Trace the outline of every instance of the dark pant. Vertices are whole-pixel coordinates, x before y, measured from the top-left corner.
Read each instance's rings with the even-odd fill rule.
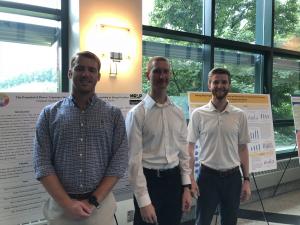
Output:
[[[181,208],[182,204],[182,190],[180,170],[178,166],[176,168],[168,170],[164,172],[159,173],[155,170],[145,169],[144,167],[144,173],[146,178],[148,191],[157,216],[159,225],[179,225],[180,223],[182,212]],[[134,221],[134,225],[149,225],[149,223],[144,222],[141,217],[140,210],[138,206],[135,197],[134,200],[135,210]]]
[[[219,204],[219,208],[221,217],[221,225],[236,225],[237,221],[237,215],[240,203],[241,185],[242,184],[240,172],[238,168],[226,173],[218,172],[209,168],[205,166],[201,168],[199,177],[198,178],[198,184],[200,192],[200,195],[197,202],[196,217],[196,225],[210,225],[213,216]]]

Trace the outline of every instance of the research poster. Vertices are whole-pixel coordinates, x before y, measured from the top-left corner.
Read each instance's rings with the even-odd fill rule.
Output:
[[[269,95],[261,94],[245,94],[231,93],[227,96],[230,103],[244,110],[247,116],[250,137],[251,141],[248,145],[249,155],[250,160],[249,165],[250,172],[257,172],[275,169],[277,169],[275,144],[273,124],[271,107]],[[189,110],[190,114],[196,108],[202,106],[206,104],[210,101],[211,97],[211,93],[207,92],[189,92],[188,95]],[[196,143],[195,156],[195,160],[197,161],[200,149],[198,143]],[[199,164],[200,163],[195,163],[195,172],[198,173],[199,171]]]
[[[42,219],[42,206],[44,201],[49,197],[42,186],[34,177],[32,158],[33,141],[35,133],[35,124],[38,116],[43,107],[49,104],[57,101],[69,95],[68,93],[0,93],[0,187],[0,225],[13,225],[41,220]],[[110,102],[120,108],[124,116],[132,106],[138,103],[143,96],[139,94],[99,94],[98,96],[104,100]],[[114,189],[117,199],[124,199],[131,194],[127,177],[124,177]]]
[[[298,148],[298,157],[300,157],[300,124],[300,96],[291,96],[292,109],[293,113],[294,122],[296,137],[296,141]]]

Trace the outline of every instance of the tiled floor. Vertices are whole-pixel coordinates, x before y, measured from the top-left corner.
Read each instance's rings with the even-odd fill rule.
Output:
[[[274,197],[263,200],[263,204],[265,209],[267,219],[269,223],[269,225],[273,225],[290,224],[300,225],[300,190],[296,190],[298,191],[294,191],[278,195]],[[247,216],[247,212],[250,217],[252,217],[251,220],[245,219],[239,219],[237,224],[244,225],[263,225],[268,224],[266,221],[262,221],[263,219],[262,213],[258,216],[258,220],[253,220],[257,218],[254,217],[256,212],[257,216],[260,212],[263,212],[262,207],[260,202],[256,202],[247,204],[241,206],[241,211],[245,210]],[[255,212],[255,213],[251,213],[251,212]]]
[[[262,208],[260,201],[243,204],[241,205],[239,215],[238,221],[237,225],[288,225],[286,224],[300,225],[300,188],[299,190],[287,192],[283,194],[278,194],[277,196],[265,199],[263,199],[263,203],[265,211],[265,218],[264,216]],[[215,216],[214,215],[211,225],[220,225],[220,218]],[[194,225],[194,221],[188,221],[183,225]]]
[[[300,225],[300,190],[278,195],[274,197],[266,199],[263,199],[263,204],[265,209],[265,213],[266,221],[264,218],[262,207],[260,201],[241,205],[240,216],[241,218],[238,219],[238,225],[285,225],[289,224]],[[216,222],[216,217],[215,216],[212,221],[211,225],[220,225],[219,216]]]

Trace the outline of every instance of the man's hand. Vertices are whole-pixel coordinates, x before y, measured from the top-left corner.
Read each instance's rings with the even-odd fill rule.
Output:
[[[65,207],[65,211],[67,215],[68,215],[72,218],[77,219],[83,219],[88,217],[91,215],[94,208],[94,207],[89,205],[87,201],[88,200],[80,201],[72,199],[72,201]]]
[[[249,200],[251,195],[250,182],[251,181],[245,180],[242,185],[242,187],[240,199],[242,202],[245,201]]]
[[[190,211],[192,202],[191,190],[187,187],[185,187],[183,192],[182,199],[182,210],[183,212],[187,212]]]
[[[140,208],[140,213],[143,220],[144,221],[147,223],[150,223],[157,224],[157,218],[154,206],[151,204],[148,205]]]
[[[200,194],[199,190],[198,185],[194,178],[192,178],[191,181],[191,187],[192,185],[191,192],[191,196],[195,198],[196,200],[200,195]]]

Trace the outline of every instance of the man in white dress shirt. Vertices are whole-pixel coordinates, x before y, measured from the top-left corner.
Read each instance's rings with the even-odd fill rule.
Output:
[[[191,195],[190,191],[191,185],[190,177],[189,156],[186,139],[187,135],[187,128],[183,113],[167,96],[167,89],[171,76],[169,60],[164,57],[157,56],[150,59],[148,63],[146,75],[151,85],[150,93],[136,106],[128,113],[126,120],[126,125],[129,143],[129,179],[134,191],[134,200],[135,208],[134,225],[158,224],[161,225],[179,225],[182,213],[189,210],[191,206]]]

